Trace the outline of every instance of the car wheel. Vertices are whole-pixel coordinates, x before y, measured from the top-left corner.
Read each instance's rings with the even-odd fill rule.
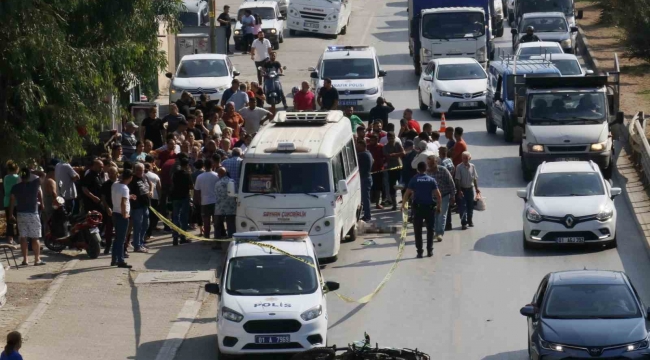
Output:
[[[340,32],[340,35],[346,35],[347,31],[347,25],[343,27]]]
[[[280,35],[279,39],[279,43],[283,43],[284,41],[284,39],[282,35]]]
[[[612,178],[613,174],[614,163],[612,159],[610,157],[610,161],[608,166],[606,169],[602,170],[603,177],[607,180],[609,180]]]
[[[434,98],[430,97],[429,106],[428,106],[430,115],[433,119],[434,118],[436,117],[435,108],[434,104],[433,99]]]
[[[241,51],[242,49],[241,45],[239,44],[241,43],[235,42],[234,47],[236,51]]]
[[[275,42],[274,44],[273,42],[273,50],[278,50],[280,47],[279,42]]]
[[[353,242],[357,239],[358,235],[358,233],[357,224],[355,223],[352,228],[348,231],[346,242]]]
[[[512,127],[511,127],[507,118],[503,118],[502,123],[503,121],[504,140],[509,143],[513,142],[514,134]]]
[[[495,134],[497,129],[497,127],[493,120],[490,112],[488,111],[486,111],[486,129],[489,134]]]
[[[290,29],[289,32],[290,36],[295,36],[297,35],[297,31],[293,29]]]
[[[428,105],[427,105],[422,102],[422,98],[420,89],[418,89],[418,98],[419,106],[420,110],[425,111],[428,109]]]

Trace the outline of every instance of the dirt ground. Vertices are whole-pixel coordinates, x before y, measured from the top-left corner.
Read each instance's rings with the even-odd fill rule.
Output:
[[[0,338],[4,339],[8,333],[14,330],[28,317],[32,310],[46,291],[50,282],[48,281],[36,281],[28,283],[14,283],[8,282],[7,304],[0,309]]]
[[[584,18],[579,20],[579,24],[586,35],[592,55],[600,64],[600,71],[614,71],[614,53],[618,54],[621,71],[621,110],[627,115],[632,115],[640,111],[650,112],[650,64],[637,59],[631,60],[625,56],[625,51],[620,41],[622,31],[616,27],[600,23],[600,10],[595,4],[588,1],[581,1],[576,3],[576,8],[584,11]]]

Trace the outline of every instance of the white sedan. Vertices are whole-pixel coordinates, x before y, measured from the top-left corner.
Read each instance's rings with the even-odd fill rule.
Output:
[[[575,54],[569,54],[564,53],[560,54],[549,54],[542,56],[534,56],[530,57],[530,60],[540,59],[550,61],[560,72],[563,77],[579,77],[594,74],[593,70],[585,70],[581,65],[578,59]]]
[[[422,73],[418,84],[419,104],[421,110],[429,110],[432,117],[438,114],[466,112],[483,112],[486,107],[485,98],[487,90],[487,74],[480,64],[473,58],[438,58],[430,61]]]
[[[534,42],[520,43],[515,54],[519,59],[527,59],[533,56],[543,56],[549,54],[563,54],[564,52],[562,48],[558,42],[542,41],[544,42]]]
[[[227,55],[217,54],[196,54],[192,55],[185,55],[181,60],[175,75],[167,72],[166,76],[171,79],[169,101],[172,103],[178,100],[184,91],[188,92],[198,101],[201,94],[204,93],[209,97],[209,100],[220,100],[224,91],[230,87],[233,79],[241,74],[235,68]]]
[[[604,179],[597,165],[591,161],[560,161],[556,162],[545,162],[539,166],[535,177],[524,190],[517,190],[517,195],[525,201],[523,216],[523,244],[525,249],[546,244],[603,244],[609,247],[616,247],[616,210],[613,199],[621,193],[621,189],[611,187],[610,183]]]

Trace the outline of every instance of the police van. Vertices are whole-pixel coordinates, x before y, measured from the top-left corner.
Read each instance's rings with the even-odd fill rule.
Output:
[[[381,68],[375,48],[370,46],[328,46],[317,62],[316,67],[310,67],[312,83],[312,87],[316,90],[316,95],[324,83],[325,78],[331,78],[333,87],[337,89],[339,94],[339,109],[353,106],[356,113],[369,113],[370,109],[375,106],[378,97],[383,97],[385,71]]]
[[[322,277],[313,244],[306,232],[279,231],[259,232],[236,233],[228,248],[226,261],[218,284],[208,284],[204,287],[207,292],[219,295],[217,319],[218,349],[220,357],[234,355],[299,352],[315,347],[326,346],[328,314],[325,293],[339,289],[339,284],[335,282],[325,282]],[[275,248],[260,246],[259,243],[270,245]]]
[[[291,112],[279,111],[271,122],[260,129],[248,148],[243,162],[237,191],[234,183],[229,184],[229,195],[238,197],[236,220],[237,231],[282,230],[307,231],[314,244],[317,256],[322,259],[335,260],[339,250],[341,240],[348,236],[350,240],[356,239],[356,228],[361,208],[360,177],[350,120],[340,111],[318,112]]]

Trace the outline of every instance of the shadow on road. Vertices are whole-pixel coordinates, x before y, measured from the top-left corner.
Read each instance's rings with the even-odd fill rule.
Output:
[[[463,137],[469,146],[497,146],[501,147],[506,146],[513,147],[520,145],[517,143],[509,143],[504,140],[502,131],[498,131],[497,134],[488,134],[487,131],[479,131],[477,132],[464,132]]]
[[[380,41],[383,42],[398,42],[402,43],[408,39],[408,30],[398,30],[400,31],[378,32],[371,34]]]
[[[528,355],[527,350],[517,350],[519,351],[514,351],[499,353],[500,354],[490,355],[485,357],[481,360],[523,360],[528,359]]]
[[[408,2],[406,1],[398,1],[396,2],[391,2],[386,4],[387,7],[401,7],[405,8],[408,6]]]
[[[489,235],[482,238],[475,243],[473,251],[479,251],[493,256],[514,257],[546,257],[576,255],[582,255],[604,251],[604,247],[600,246],[554,246],[554,244],[549,244],[542,249],[523,250],[523,235],[521,230],[513,231]]]

